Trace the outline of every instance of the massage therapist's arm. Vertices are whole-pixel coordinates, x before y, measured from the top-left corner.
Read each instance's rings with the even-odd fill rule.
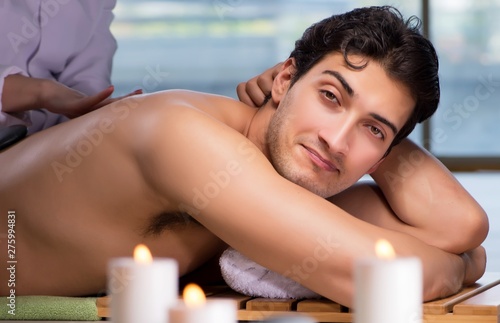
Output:
[[[132,93],[122,97],[116,98],[107,98],[113,93],[114,87],[109,87],[94,95],[88,96],[80,92],[70,88],[56,81],[52,80],[28,77],[20,74],[12,74],[5,78],[1,100],[2,100],[2,111],[8,113],[13,113],[27,111],[34,109],[44,108],[52,112],[74,118],[127,96],[140,93],[140,91]]]

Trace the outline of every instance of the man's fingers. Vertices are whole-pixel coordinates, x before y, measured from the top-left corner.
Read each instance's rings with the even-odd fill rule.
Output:
[[[261,107],[263,104],[267,95],[271,92],[274,79],[278,74],[281,71],[283,63],[279,63],[274,66],[268,69],[261,74],[245,82],[238,84],[237,89],[237,94],[240,101],[248,105],[255,107]]]
[[[241,82],[243,83],[239,83],[236,90],[237,90],[237,95],[239,100],[244,103],[250,106],[255,107],[256,107],[256,105],[252,100],[248,94],[247,91],[247,82]]]
[[[248,82],[247,83],[246,87],[246,91],[253,103],[253,106],[257,107],[261,107],[264,102],[266,95],[261,88],[258,83],[258,79],[253,79]]]

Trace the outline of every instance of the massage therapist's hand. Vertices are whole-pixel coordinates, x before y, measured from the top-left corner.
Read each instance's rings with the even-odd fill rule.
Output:
[[[92,111],[125,97],[137,94],[141,94],[143,90],[138,90],[121,97],[111,98],[110,97],[114,90],[114,86],[111,86],[94,95],[88,96],[80,92],[55,81],[49,80],[43,80],[41,95],[37,106],[58,114],[64,115],[69,118],[74,118]]]
[[[8,113],[21,112],[36,109],[43,108],[55,113],[74,118],[99,108],[103,106],[128,96],[142,93],[141,89],[121,97],[111,98],[110,97],[114,90],[113,85],[94,95],[88,96],[76,90],[70,88],[56,81],[52,80],[26,77],[22,75],[17,74],[15,75],[10,75],[5,79],[2,96],[2,110]]]
[[[274,66],[268,69],[261,74],[245,82],[238,84],[237,89],[237,94],[240,101],[246,104],[254,107],[258,107],[262,106],[267,95],[270,94],[274,78],[280,72],[282,67],[282,63],[279,63]]]

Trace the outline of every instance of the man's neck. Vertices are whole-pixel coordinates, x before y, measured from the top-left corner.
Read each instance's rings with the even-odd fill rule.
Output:
[[[271,119],[273,115],[276,110],[275,106],[270,102],[266,104],[257,110],[257,111],[249,122],[244,134],[247,138],[255,144],[266,156],[269,159],[268,145],[266,136],[268,127]]]

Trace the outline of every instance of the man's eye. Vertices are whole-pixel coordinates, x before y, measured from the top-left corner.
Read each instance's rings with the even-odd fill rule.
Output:
[[[337,97],[332,92],[325,90],[321,90],[321,92],[326,99],[337,104],[339,104]]]
[[[374,135],[383,139],[384,137],[384,136],[381,130],[378,128],[374,126],[370,126],[370,130]]]

